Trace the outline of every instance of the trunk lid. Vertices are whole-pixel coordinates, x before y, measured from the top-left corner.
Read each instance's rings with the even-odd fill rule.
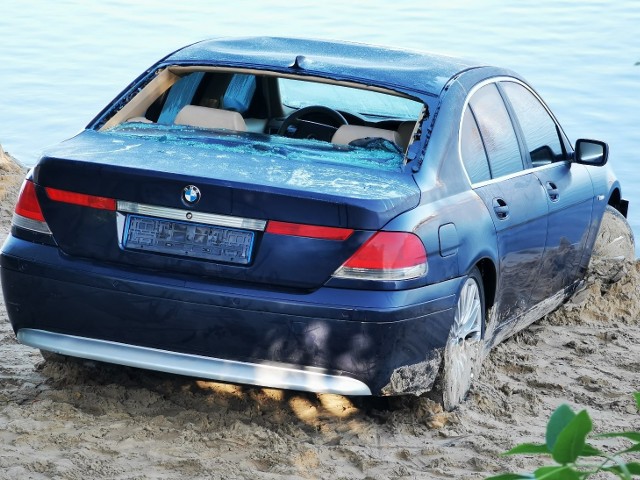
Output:
[[[396,153],[337,147],[325,142],[299,142],[281,137],[247,134],[203,132],[192,128],[139,127],[108,132],[86,131],[48,151],[34,170],[34,179],[45,218],[60,249],[69,255],[160,270],[306,289],[318,288],[376,230],[381,229],[388,221],[419,204],[420,192],[410,173],[403,171]],[[183,224],[193,233],[192,226],[217,225],[209,235],[230,235],[238,242],[250,243],[247,256],[238,262],[225,243],[226,254],[206,258],[165,250],[148,251],[126,242],[125,237],[132,229],[145,228],[131,222],[149,220],[156,223],[155,228],[174,228]],[[349,238],[341,241],[272,234],[263,230],[269,220],[336,227],[356,230]],[[51,200],[44,187],[115,199],[119,202],[117,212],[102,210]],[[189,205],[182,196],[186,186],[196,186],[201,196],[197,203]]]

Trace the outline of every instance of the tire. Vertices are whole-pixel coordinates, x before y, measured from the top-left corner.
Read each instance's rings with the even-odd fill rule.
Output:
[[[458,295],[453,323],[444,352],[442,375],[441,379],[442,399],[444,410],[451,411],[458,407],[465,399],[472,385],[480,370],[482,359],[484,343],[484,333],[486,317],[485,299],[482,279],[479,269],[475,266],[466,278]]]
[[[611,283],[620,279],[623,274],[625,262],[635,260],[635,248],[633,232],[625,217],[612,206],[607,205],[602,220],[593,248],[589,265],[589,276],[593,275],[606,283]]]

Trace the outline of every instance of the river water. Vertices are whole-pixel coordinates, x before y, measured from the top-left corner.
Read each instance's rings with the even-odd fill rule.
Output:
[[[214,2],[207,0],[184,2],[153,0],[99,2],[88,0],[27,1],[5,0],[0,18],[0,144],[25,165],[34,165],[44,147],[71,136],[85,126],[98,111],[149,65],[165,54],[188,43],[215,36],[242,35],[296,36],[348,40],[425,50],[474,59],[515,70],[527,78],[549,104],[571,139],[595,138],[607,141],[611,148],[610,160],[623,183],[623,195],[631,201],[629,221],[640,240],[640,174],[638,168],[640,141],[640,66],[634,65],[640,61],[640,1],[558,0],[552,2],[525,0],[510,3],[497,0],[469,2],[450,0],[388,2],[383,0],[364,1],[326,0],[319,2],[293,2],[289,0]]]

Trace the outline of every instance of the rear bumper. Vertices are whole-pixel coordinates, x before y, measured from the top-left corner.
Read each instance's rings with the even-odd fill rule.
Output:
[[[16,333],[19,343],[48,351],[76,357],[183,375],[255,385],[268,385],[275,388],[284,388],[305,391],[336,393],[347,395],[371,395],[370,389],[363,383],[355,379],[345,376],[332,375],[319,369],[299,369],[274,365],[243,362],[174,352],[96,339],[86,338],[27,328],[23,328]]]
[[[55,247],[35,244],[10,236],[5,243],[0,258],[2,286],[9,318],[20,341],[36,347],[86,358],[212,379],[285,388],[356,395],[381,392],[397,369],[422,363],[444,347],[453,318],[453,309],[460,278],[405,291],[370,291],[324,288],[305,294],[267,290],[263,288],[214,284],[210,279],[162,274],[68,258]],[[77,339],[75,349],[70,348],[69,339]],[[100,349],[100,358],[91,355]]]

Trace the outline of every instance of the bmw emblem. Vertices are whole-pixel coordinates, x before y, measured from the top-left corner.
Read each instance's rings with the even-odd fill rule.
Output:
[[[184,202],[188,205],[195,205],[199,201],[201,197],[201,193],[197,186],[189,185],[183,188],[182,194],[182,198]]]

